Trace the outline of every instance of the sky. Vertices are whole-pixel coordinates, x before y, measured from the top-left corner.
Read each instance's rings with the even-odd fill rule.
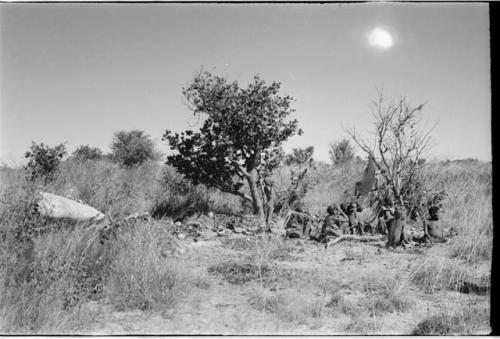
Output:
[[[439,159],[475,158],[491,161],[491,112],[488,4],[391,3],[325,4],[40,4],[1,3],[0,11],[0,163],[20,164],[32,141],[54,145],[65,142],[70,153],[79,145],[92,145],[109,152],[113,133],[119,130],[141,129],[150,135],[165,153],[170,149],[161,138],[166,129],[180,131],[199,128],[181,93],[200,68],[236,81],[245,88],[256,73],[268,82],[282,82],[282,93],[295,97],[293,118],[297,118],[304,135],[292,137],[284,146],[286,152],[296,147],[315,146],[315,159],[328,161],[329,144],[347,137],[345,127],[356,126],[357,130],[368,132],[373,129],[371,101],[377,98],[377,89],[383,88],[389,98],[405,95],[414,106],[425,102],[424,115],[429,125],[438,122],[432,134],[435,141],[428,157]],[[374,36],[374,30],[384,34]]]

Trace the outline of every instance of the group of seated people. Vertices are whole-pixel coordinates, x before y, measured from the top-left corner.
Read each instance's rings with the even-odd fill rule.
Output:
[[[435,203],[431,201],[424,207],[421,215],[423,235],[417,235],[413,236],[409,235],[405,229],[406,217],[405,208],[400,206],[396,206],[390,198],[381,200],[379,212],[371,223],[367,223],[360,215],[362,209],[360,205],[356,203],[351,203],[346,206],[342,203],[340,208],[333,204],[327,208],[327,215],[324,219],[318,240],[325,241],[332,237],[339,237],[347,234],[364,235],[368,233],[373,234],[375,230],[379,233],[389,235],[388,243],[400,243],[399,239],[390,239],[396,233],[397,237],[401,232],[401,241],[408,244],[410,241],[423,242],[442,242],[447,241],[447,237],[454,233],[453,227],[445,230],[439,220],[440,211],[442,207],[442,203]],[[394,232],[389,231],[399,227],[401,229]]]
[[[323,239],[330,236],[337,237],[346,234],[354,234],[363,231],[356,214],[360,212],[357,207],[357,203],[351,203],[346,206],[342,203],[340,207],[334,204],[328,207],[327,210],[328,215],[325,218],[321,227],[320,238]]]
[[[450,232],[442,229],[439,219],[439,212],[442,207],[440,203],[429,202],[423,209],[423,215],[421,217],[424,234],[419,236],[407,234],[404,208],[395,206],[391,198],[386,198],[379,201],[378,209],[372,206],[373,217],[371,222],[367,222],[361,214],[363,210],[361,204],[354,202],[339,205],[334,204],[327,207],[327,215],[322,222],[319,234],[311,235],[311,219],[308,214],[301,211],[294,212],[287,223],[288,232],[290,237],[301,237],[301,233],[306,237],[322,242],[327,242],[331,239],[340,237],[348,234],[355,235],[361,235],[372,234],[376,231],[382,234],[388,234],[388,243],[395,244],[402,242],[407,243],[411,241],[420,242],[438,242],[445,241]],[[389,239],[396,234],[397,239]]]

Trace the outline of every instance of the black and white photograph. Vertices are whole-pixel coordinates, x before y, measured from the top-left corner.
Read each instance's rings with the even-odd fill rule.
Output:
[[[491,334],[493,232],[491,47],[490,42],[490,4],[483,2],[371,2],[294,3],[180,2],[0,2],[0,335],[232,335],[334,335],[463,336]]]

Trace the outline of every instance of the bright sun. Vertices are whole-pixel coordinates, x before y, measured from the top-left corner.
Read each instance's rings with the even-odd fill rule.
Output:
[[[379,28],[375,28],[369,33],[368,37],[368,41],[371,46],[379,48],[386,49],[390,48],[393,44],[393,39],[390,33],[387,31],[383,29]]]

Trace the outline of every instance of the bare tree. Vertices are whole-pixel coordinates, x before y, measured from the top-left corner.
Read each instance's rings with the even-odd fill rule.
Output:
[[[406,189],[417,178],[422,166],[425,153],[430,148],[433,139],[430,135],[435,125],[430,128],[423,127],[423,112],[424,104],[414,106],[409,103],[406,97],[401,97],[396,100],[390,100],[384,97],[383,91],[378,91],[378,99],[373,101],[374,109],[372,113],[375,127],[374,139],[370,144],[354,127],[346,131],[360,148],[367,154],[369,158],[373,158],[374,163],[384,177],[394,196],[396,204],[402,205],[406,194],[411,193]]]

